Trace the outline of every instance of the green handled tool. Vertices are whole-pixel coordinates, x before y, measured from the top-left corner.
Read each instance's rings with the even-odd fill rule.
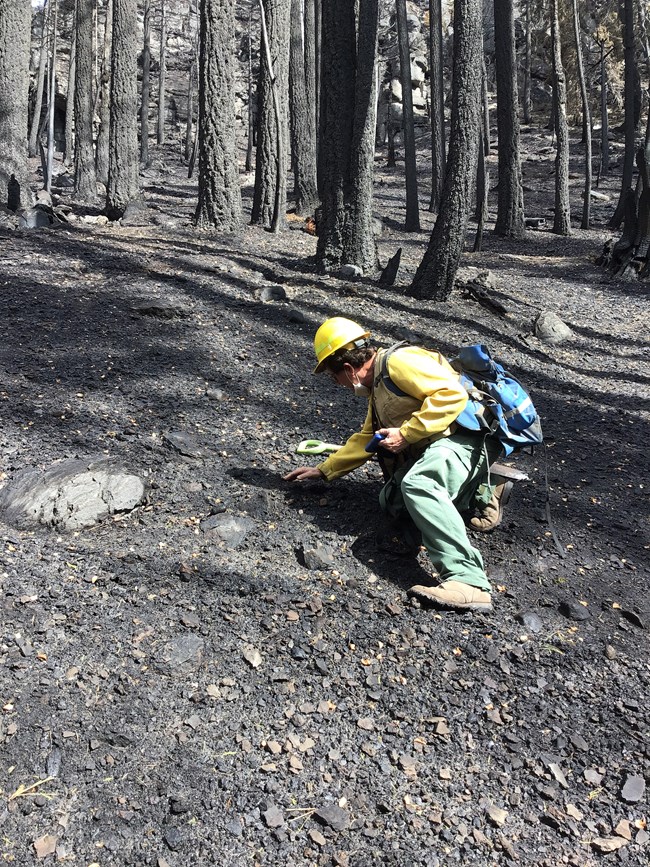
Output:
[[[301,441],[296,449],[296,454],[313,455],[318,455],[328,453],[330,454],[337,451],[341,448],[341,445],[328,443],[315,439],[309,439]]]

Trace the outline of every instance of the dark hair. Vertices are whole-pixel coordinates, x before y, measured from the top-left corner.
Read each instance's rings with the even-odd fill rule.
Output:
[[[325,367],[334,373],[339,373],[343,368],[345,364],[350,364],[355,370],[359,368],[371,358],[375,352],[375,348],[369,343],[365,346],[360,348],[344,349],[339,351],[330,357],[327,361]]]

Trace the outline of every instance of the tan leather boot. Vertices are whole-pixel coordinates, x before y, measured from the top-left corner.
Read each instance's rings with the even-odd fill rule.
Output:
[[[431,601],[445,608],[460,610],[488,612],[492,610],[491,594],[485,590],[454,580],[448,580],[437,586],[415,585],[409,588],[408,594]]]
[[[492,498],[479,515],[471,518],[469,524],[472,529],[479,532],[488,532],[494,529],[501,524],[503,516],[503,509],[509,500],[513,485],[513,481],[509,479],[493,476],[494,492]]]

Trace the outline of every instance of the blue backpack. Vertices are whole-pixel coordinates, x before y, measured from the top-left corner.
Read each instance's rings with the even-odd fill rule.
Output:
[[[457,357],[449,362],[459,372],[461,383],[468,392],[469,398],[465,408],[456,419],[456,423],[465,429],[493,436],[501,442],[506,456],[523,447],[539,445],[543,442],[541,421],[529,395],[520,382],[493,359],[486,345],[477,344],[461,347]],[[383,357],[379,377],[392,392],[399,395],[406,395],[390,378],[387,365],[390,355],[396,350],[410,344],[404,341],[387,350]]]
[[[507,456],[519,448],[541,444],[543,437],[540,418],[529,395],[520,382],[493,359],[487,347],[481,344],[461,347],[457,357],[450,362],[460,374],[460,379],[469,394],[468,403],[456,420],[457,424],[467,429],[489,434],[499,439]]]

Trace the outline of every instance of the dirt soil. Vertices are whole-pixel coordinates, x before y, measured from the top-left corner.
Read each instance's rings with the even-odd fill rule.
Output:
[[[379,246],[383,264],[401,245],[404,262],[393,289],[314,274],[315,241],[296,220],[278,237],[248,226],[236,240],[196,233],[190,225],[196,192],[170,146],[145,173],[146,226],[94,225],[75,207],[66,226],[0,233],[2,485],[27,466],[47,467],[64,458],[106,455],[147,481],[146,505],[74,534],[1,525],[0,845],[2,863],[108,865],[485,865],[648,865],[649,691],[648,622],[648,284],[615,283],[595,264],[616,199],[619,174],[599,186],[609,201],[594,200],[593,229],[560,239],[544,227],[515,244],[486,233],[483,253],[465,255],[464,265],[493,271],[505,318],[457,292],[444,304],[414,302],[405,293],[433,226],[425,210],[422,233],[403,233],[403,162],[390,171],[378,152],[376,208],[385,223]],[[364,405],[326,379],[311,377],[313,332],[333,313],[358,318],[386,346],[409,334],[451,354],[461,344],[481,341],[523,377],[543,416],[547,447],[513,462],[531,477],[517,485],[501,528],[477,538],[495,587],[494,613],[469,617],[423,608],[406,597],[405,588],[431,579],[426,563],[387,553],[377,499],[381,477],[374,462],[337,483],[291,486],[280,477],[301,462],[294,449],[306,436],[341,443],[363,419]],[[527,214],[553,220],[553,150],[545,130],[528,128],[524,166]],[[556,347],[533,336],[533,321],[541,310],[555,311],[571,327],[573,338]],[[222,541],[205,519],[223,513],[238,519],[245,538]],[[193,456],[182,454],[164,438],[170,431],[188,434]],[[575,225],[579,222],[581,178],[572,174]],[[264,288],[281,286],[287,300],[262,300]],[[245,206],[250,207],[253,179],[244,177]]]

